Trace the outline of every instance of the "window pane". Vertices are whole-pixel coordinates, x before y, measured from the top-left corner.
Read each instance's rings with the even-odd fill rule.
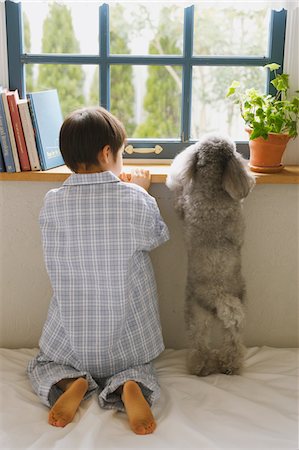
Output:
[[[109,5],[110,9],[110,52],[116,54],[126,54],[143,55],[156,54],[165,55],[182,54],[183,42],[183,32],[184,10],[183,6],[177,3],[166,2],[128,3],[113,3]]]
[[[63,114],[64,117],[72,111],[83,106],[94,106],[99,105],[99,71],[98,66],[88,65],[42,64],[29,64],[25,66],[26,74],[26,92],[45,90],[48,89],[57,89]]]
[[[22,2],[24,33],[24,51],[27,53],[32,53],[36,54],[40,53],[87,54],[99,54],[98,34],[99,10],[99,4],[92,2],[56,2],[44,1],[42,2]]]
[[[111,112],[122,120],[127,130],[128,138],[179,138],[181,125],[181,102],[182,80],[182,71],[181,67],[171,66],[137,66],[115,65],[111,67]]]
[[[195,55],[245,55],[266,56],[268,53],[268,41],[270,10],[265,8],[265,4],[256,2],[236,2],[235,6],[226,7],[217,5],[213,6],[205,5],[199,5],[195,6],[194,30],[194,47],[193,51]]]
[[[247,88],[253,87],[263,92],[265,91],[267,71],[263,68],[255,67],[193,67],[193,74],[192,116],[191,131],[191,135],[192,139],[198,139],[203,133],[214,132],[226,133],[236,140],[248,140],[248,136],[244,129],[244,122],[240,115],[239,105],[234,105],[230,98],[226,98],[227,91],[233,80],[240,80],[242,87]]]

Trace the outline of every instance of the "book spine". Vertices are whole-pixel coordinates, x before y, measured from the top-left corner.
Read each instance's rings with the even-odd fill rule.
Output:
[[[5,166],[4,160],[3,157],[1,143],[0,145],[0,172],[4,172],[6,171]]]
[[[34,108],[32,103],[31,96],[32,95],[28,94],[27,95],[29,110],[31,116],[32,124],[34,132],[37,149],[39,156],[40,163],[42,171],[43,170],[45,170],[45,165],[43,156],[42,145],[40,137],[38,130],[37,121],[35,115]]]
[[[11,115],[12,123],[16,140],[19,157],[21,167],[22,171],[30,171],[31,169],[27,150],[26,146],[22,127],[15,97],[13,93],[7,95],[8,102]]]
[[[4,111],[6,118],[7,126],[11,145],[13,157],[15,165],[16,172],[20,172],[21,171],[18,153],[15,138],[12,124],[11,119],[6,92],[2,92],[1,96],[3,104]]]
[[[0,101],[0,139],[2,150],[3,158],[5,163],[6,171],[9,172],[14,172],[16,171],[10,142],[9,135],[7,127],[6,118],[4,111],[3,104],[1,100]]]
[[[28,101],[25,103],[19,103],[18,106],[24,134],[25,139],[29,158],[31,167],[31,170],[40,170],[41,168],[38,154],[35,140],[34,131],[30,114],[29,110]]]

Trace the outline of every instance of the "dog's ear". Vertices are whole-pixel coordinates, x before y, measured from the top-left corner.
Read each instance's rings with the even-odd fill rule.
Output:
[[[197,148],[195,144],[190,146],[177,155],[174,159],[170,168],[169,173],[167,177],[166,184],[169,189],[174,191],[179,190],[186,186],[191,180],[196,170],[197,158]]]
[[[222,186],[225,191],[235,200],[240,200],[246,197],[255,185],[255,179],[253,175],[248,172],[245,165],[246,163],[239,153],[235,153],[228,161],[224,170],[222,181]]]

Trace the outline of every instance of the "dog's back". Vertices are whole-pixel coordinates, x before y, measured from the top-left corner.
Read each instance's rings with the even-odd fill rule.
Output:
[[[166,184],[173,191],[175,206],[184,222],[184,234],[188,255],[188,264],[185,306],[185,317],[189,339],[195,350],[190,357],[189,366],[192,373],[203,375],[219,371],[227,373],[237,373],[242,359],[242,345],[239,340],[237,331],[244,318],[243,306],[245,287],[241,272],[241,250],[244,234],[244,223],[241,206],[242,199],[247,196],[254,185],[254,177],[247,171],[241,155],[237,153],[235,145],[230,139],[219,136],[210,135],[185,150],[175,158]],[[220,358],[220,353],[210,350],[206,338],[206,331],[215,317],[226,331],[222,349],[224,356]],[[231,354],[231,347],[236,349]]]

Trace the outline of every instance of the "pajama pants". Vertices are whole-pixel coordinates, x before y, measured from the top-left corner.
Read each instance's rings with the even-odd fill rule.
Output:
[[[158,399],[160,394],[160,389],[157,381],[152,363],[148,363],[132,367],[110,376],[103,378],[96,378],[86,371],[79,371],[74,367],[49,361],[40,353],[36,358],[29,362],[27,372],[33,388],[43,404],[51,408],[63,392],[56,384],[63,379],[69,379],[83,377],[88,381],[88,389],[85,395],[84,399],[89,398],[93,393],[97,392],[100,407],[107,409],[115,409],[119,411],[125,411],[119,388],[128,380],[132,380],[138,383],[147,402],[152,405],[154,401]]]

